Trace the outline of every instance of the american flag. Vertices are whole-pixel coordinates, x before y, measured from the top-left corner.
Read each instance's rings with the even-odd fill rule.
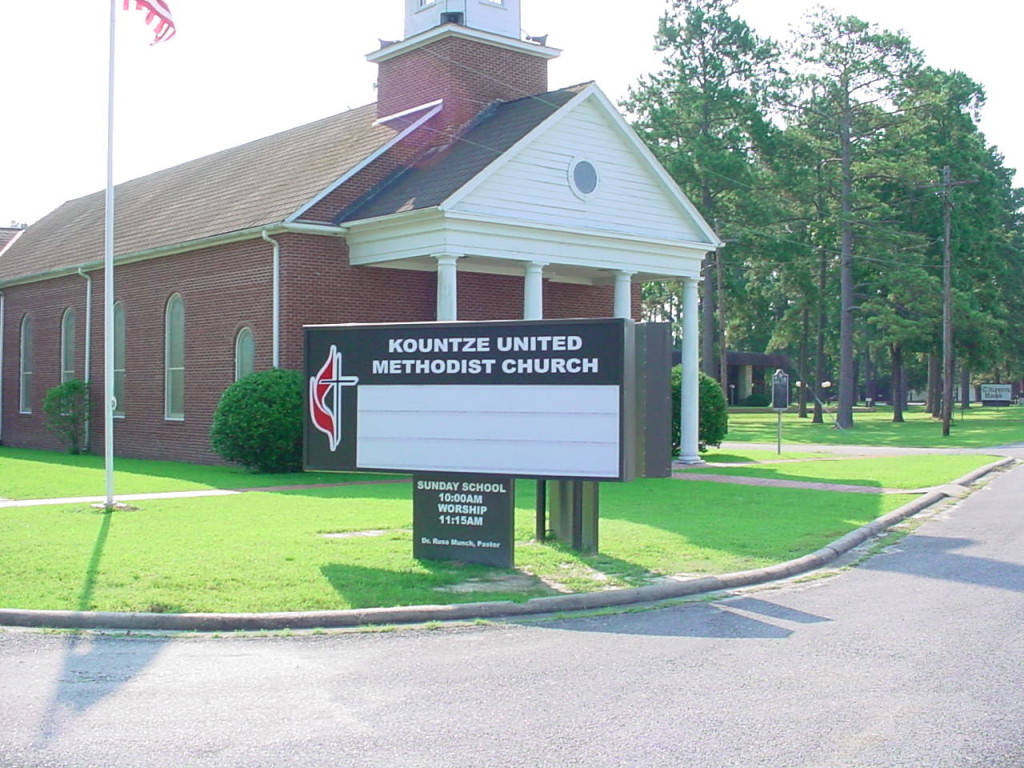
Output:
[[[169,7],[164,0],[124,0],[124,10],[129,10],[133,1],[137,10],[143,10],[147,12],[146,21],[147,25],[154,25],[155,38],[153,44],[169,39],[174,36],[176,30]]]

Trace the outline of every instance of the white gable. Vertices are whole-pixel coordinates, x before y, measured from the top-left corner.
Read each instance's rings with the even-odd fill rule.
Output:
[[[628,273],[641,280],[699,276],[704,255],[721,245],[716,235],[600,90],[591,84],[438,206],[352,222],[347,237],[352,265],[374,265],[405,269],[436,269],[433,255],[450,254],[459,257],[459,270],[520,275],[525,263],[543,263],[547,279],[600,284],[617,274]],[[596,173],[596,188],[589,190],[585,172],[574,187],[574,166],[582,161],[591,164],[591,184]]]
[[[585,99],[566,108],[542,134],[512,152],[506,162],[442,206],[449,212],[571,229],[664,240],[714,244],[713,235],[687,204],[681,203],[682,194],[638,148],[632,132],[618,123],[595,87]],[[597,188],[589,195],[572,184],[573,164],[581,161],[589,162],[597,172]]]

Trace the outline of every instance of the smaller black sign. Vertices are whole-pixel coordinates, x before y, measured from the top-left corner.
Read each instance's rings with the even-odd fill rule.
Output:
[[[414,474],[413,479],[413,518],[414,557],[419,559],[450,560],[509,568],[514,566],[514,478],[499,476],[438,474]]]
[[[788,375],[782,369],[778,369],[773,376],[772,383],[772,408],[778,411],[783,411],[789,408],[790,400],[790,380]]]

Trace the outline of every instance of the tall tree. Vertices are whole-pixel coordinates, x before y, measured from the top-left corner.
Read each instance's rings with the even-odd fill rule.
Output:
[[[663,70],[639,81],[622,105],[633,118],[636,130],[688,196],[698,204],[703,216],[715,226],[727,229],[757,209],[751,199],[756,180],[754,157],[772,129],[758,108],[778,54],[773,44],[754,35],[748,25],[731,13],[736,0],[671,0],[660,21],[655,47],[665,53]],[[716,370],[715,339],[724,336],[725,319],[719,310],[724,303],[716,301],[717,288],[729,284],[720,255],[707,259],[703,272],[702,358],[705,371],[718,377],[725,388],[725,372]],[[724,359],[724,343],[719,343],[720,358]],[[649,298],[659,298],[655,288]]]
[[[855,237],[859,210],[868,206],[863,187],[863,165],[871,160],[874,143],[897,125],[902,115],[898,106],[907,90],[910,78],[920,68],[922,57],[905,36],[882,31],[856,17],[842,17],[820,7],[807,20],[806,27],[790,50],[798,67],[794,83],[799,100],[792,104],[798,123],[811,122],[839,170],[838,215],[840,291],[839,388],[836,424],[843,429],[852,427],[856,388],[854,355],[856,296],[855,271]]]

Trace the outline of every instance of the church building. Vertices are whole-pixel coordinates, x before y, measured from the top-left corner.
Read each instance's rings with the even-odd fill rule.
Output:
[[[115,451],[118,455],[206,463],[219,461],[208,444],[212,416],[223,390],[248,372],[275,367],[301,369],[304,324],[638,316],[641,283],[678,278],[683,288],[683,460],[697,460],[697,288],[703,256],[720,245],[718,238],[594,82],[550,90],[546,64],[561,53],[543,40],[522,37],[519,0],[405,0],[405,37],[367,55],[379,68],[377,102],[121,184],[116,188],[114,341]],[[59,449],[41,411],[46,390],[72,378],[89,382],[93,398],[90,441],[95,450],[103,445],[104,192],[67,202],[23,231],[6,231],[0,241],[0,443],[10,446]]]

